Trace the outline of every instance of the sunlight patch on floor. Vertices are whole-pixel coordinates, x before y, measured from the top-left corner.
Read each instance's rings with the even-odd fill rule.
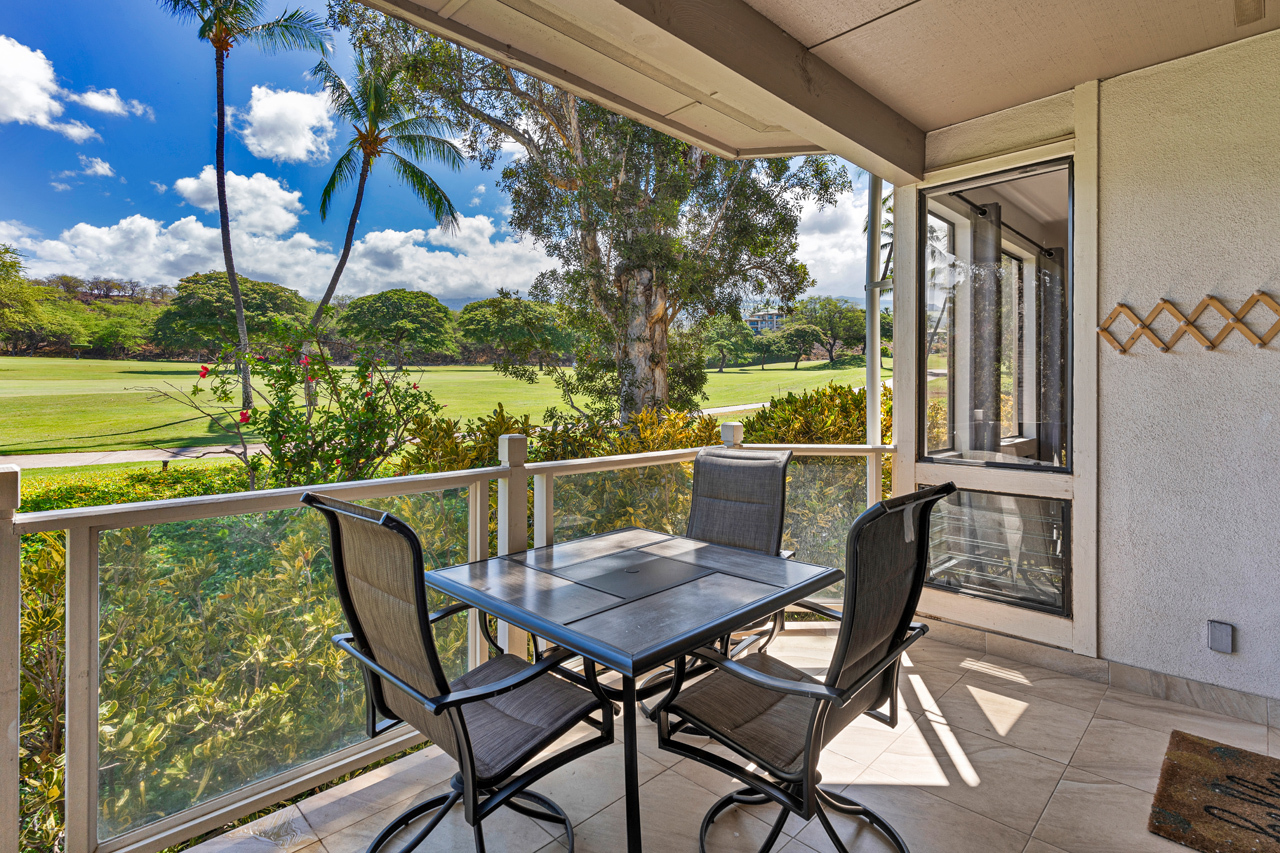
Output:
[[[959,743],[920,675],[910,674],[908,678],[920,701],[922,707],[925,711],[924,719],[929,723],[960,777],[970,787],[976,787],[981,784],[981,779]]]
[[[1006,736],[1029,706],[1028,703],[970,685],[967,689],[985,715],[988,721],[1000,736]]]

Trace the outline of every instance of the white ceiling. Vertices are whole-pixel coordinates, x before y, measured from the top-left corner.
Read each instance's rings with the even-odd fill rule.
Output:
[[[844,0],[745,0],[812,51],[926,132],[1070,89],[1088,80],[1103,79],[1208,49],[1280,27],[1280,0],[1267,2],[1265,18],[1242,27],[1235,26],[1235,0]]]
[[[1270,0],[1263,19],[1236,27],[1237,3],[1255,7],[1260,0],[361,0],[401,18],[722,156],[741,158],[832,151],[898,185],[920,179],[925,170],[924,133],[1065,91],[1090,80],[1107,78],[1280,28],[1280,0]]]

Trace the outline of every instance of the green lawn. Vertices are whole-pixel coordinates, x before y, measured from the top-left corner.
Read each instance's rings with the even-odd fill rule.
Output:
[[[225,443],[225,437],[178,403],[153,399],[147,387],[165,387],[167,383],[188,391],[197,377],[198,363],[0,357],[0,455],[12,454],[216,445]],[[531,385],[498,375],[487,365],[421,368],[423,386],[429,388],[451,418],[470,418],[489,412],[501,401],[509,412],[540,418],[546,408],[561,402],[550,383]],[[765,402],[772,396],[822,386],[833,380],[857,386],[864,382],[863,368],[828,368],[826,362],[810,362],[793,371],[790,364],[772,364],[762,371],[758,367],[726,368],[724,373],[709,373],[707,408]]]

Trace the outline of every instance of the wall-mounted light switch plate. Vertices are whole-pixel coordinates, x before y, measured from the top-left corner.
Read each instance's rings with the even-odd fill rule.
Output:
[[[1208,625],[1209,648],[1214,651],[1231,654],[1235,652],[1234,643],[1234,634],[1235,626],[1231,623],[1209,620]]]

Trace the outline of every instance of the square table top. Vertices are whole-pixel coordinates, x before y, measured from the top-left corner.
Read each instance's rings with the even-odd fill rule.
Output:
[[[627,528],[515,554],[427,572],[427,585],[518,627],[626,675],[638,675],[810,595],[845,577],[843,571],[638,528]]]

